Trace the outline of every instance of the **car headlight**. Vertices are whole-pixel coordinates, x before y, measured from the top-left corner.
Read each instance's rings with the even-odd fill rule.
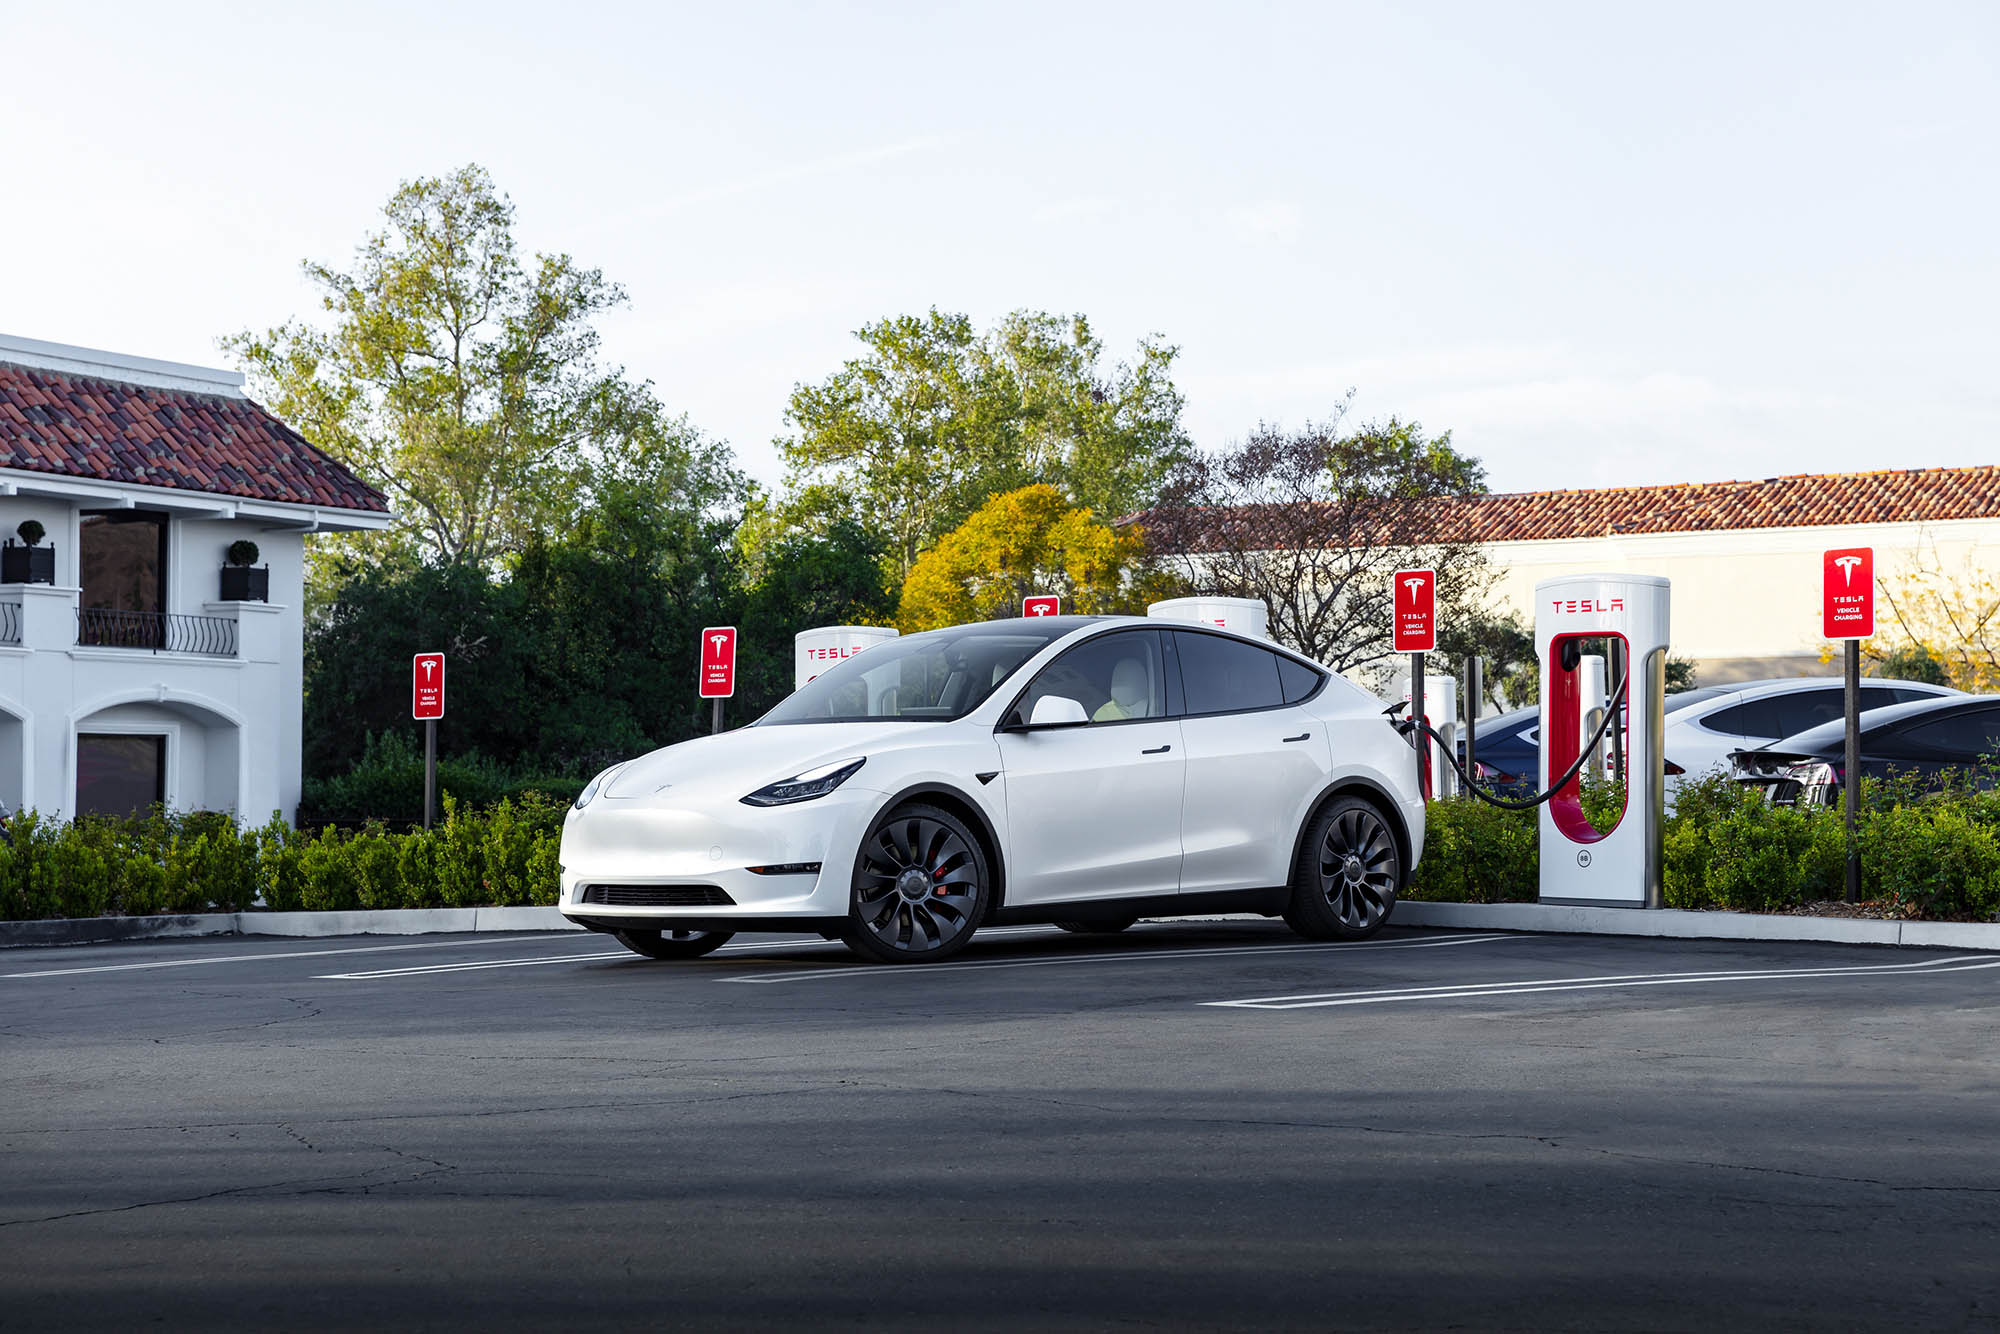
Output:
[[[610,767],[596,775],[577,796],[574,803],[576,809],[581,810],[597,795],[602,787],[630,761]]]
[[[859,758],[833,762],[766,786],[741,798],[742,803],[764,807],[796,803],[821,797],[833,791],[862,767],[866,759]]]

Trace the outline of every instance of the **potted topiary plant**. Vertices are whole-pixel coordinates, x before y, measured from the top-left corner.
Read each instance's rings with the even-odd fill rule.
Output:
[[[226,552],[226,563],[221,571],[221,601],[268,601],[269,581],[269,567],[252,568],[259,555],[258,545],[246,539],[240,539],[231,543]]]
[[[18,525],[16,531],[24,545],[17,547],[10,538],[0,550],[0,582],[54,584],[55,548],[39,545],[46,531],[40,522],[29,518]]]

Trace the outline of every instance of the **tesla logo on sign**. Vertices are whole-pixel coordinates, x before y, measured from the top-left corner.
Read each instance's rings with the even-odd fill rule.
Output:
[[[1863,639],[1874,635],[1874,584],[1872,548],[1826,550],[1823,562],[1823,636],[1829,639]]]
[[[737,633],[735,627],[708,627],[702,633],[699,685],[701,698],[725,698],[733,696]]]
[[[1052,616],[1060,614],[1060,598],[1056,595],[1035,595],[1025,598],[1023,615],[1029,617]]]
[[[412,700],[413,718],[417,720],[440,720],[444,714],[445,656],[441,653],[420,653],[413,656],[413,693]]]
[[[1396,652],[1428,652],[1435,649],[1435,571],[1426,569],[1396,571],[1393,577],[1393,647]]]

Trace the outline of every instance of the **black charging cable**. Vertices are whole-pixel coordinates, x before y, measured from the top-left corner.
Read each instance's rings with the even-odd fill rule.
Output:
[[[1520,811],[1530,810],[1548,801],[1575,779],[1618,715],[1618,708],[1606,707],[1604,718],[1566,771],[1546,790],[1526,799],[1512,800],[1489,793],[1467,774],[1455,751],[1455,746],[1424,721],[1398,716],[1410,701],[1401,701],[1383,711],[1391,716],[1392,725],[1406,737],[1419,729],[1437,741],[1444,756],[1458,774],[1464,787],[1479,799],[1500,809]],[[1609,699],[1623,701],[1629,680],[1629,666]],[[1573,670],[1575,665],[1565,660],[1564,666]]]

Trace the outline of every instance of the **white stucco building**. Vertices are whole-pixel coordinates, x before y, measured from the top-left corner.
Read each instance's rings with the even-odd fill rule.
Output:
[[[0,730],[0,804],[66,817],[89,811],[124,812],[159,800],[171,808],[227,810],[249,824],[295,813],[301,781],[304,534],[385,527],[391,521],[383,497],[247,398],[236,374],[0,335],[0,542]],[[256,544],[258,573],[223,576],[228,548],[243,538]],[[44,530],[36,547],[24,549],[18,528],[30,520]]]
[[[1878,583],[1898,579],[1921,564],[1976,577],[2000,577],[2000,466],[1803,475],[1758,480],[1481,496],[1454,503],[1447,521],[1458,536],[1480,542],[1497,573],[1496,599],[1533,622],[1535,583],[1544,579],[1596,570],[1665,576],[1672,584],[1672,650],[1696,663],[1698,681],[1713,685],[1766,676],[1807,675],[1839,670],[1823,664],[1820,613],[1822,554],[1832,548],[1873,547]],[[1889,614],[1878,595],[1878,628],[1887,631]]]

